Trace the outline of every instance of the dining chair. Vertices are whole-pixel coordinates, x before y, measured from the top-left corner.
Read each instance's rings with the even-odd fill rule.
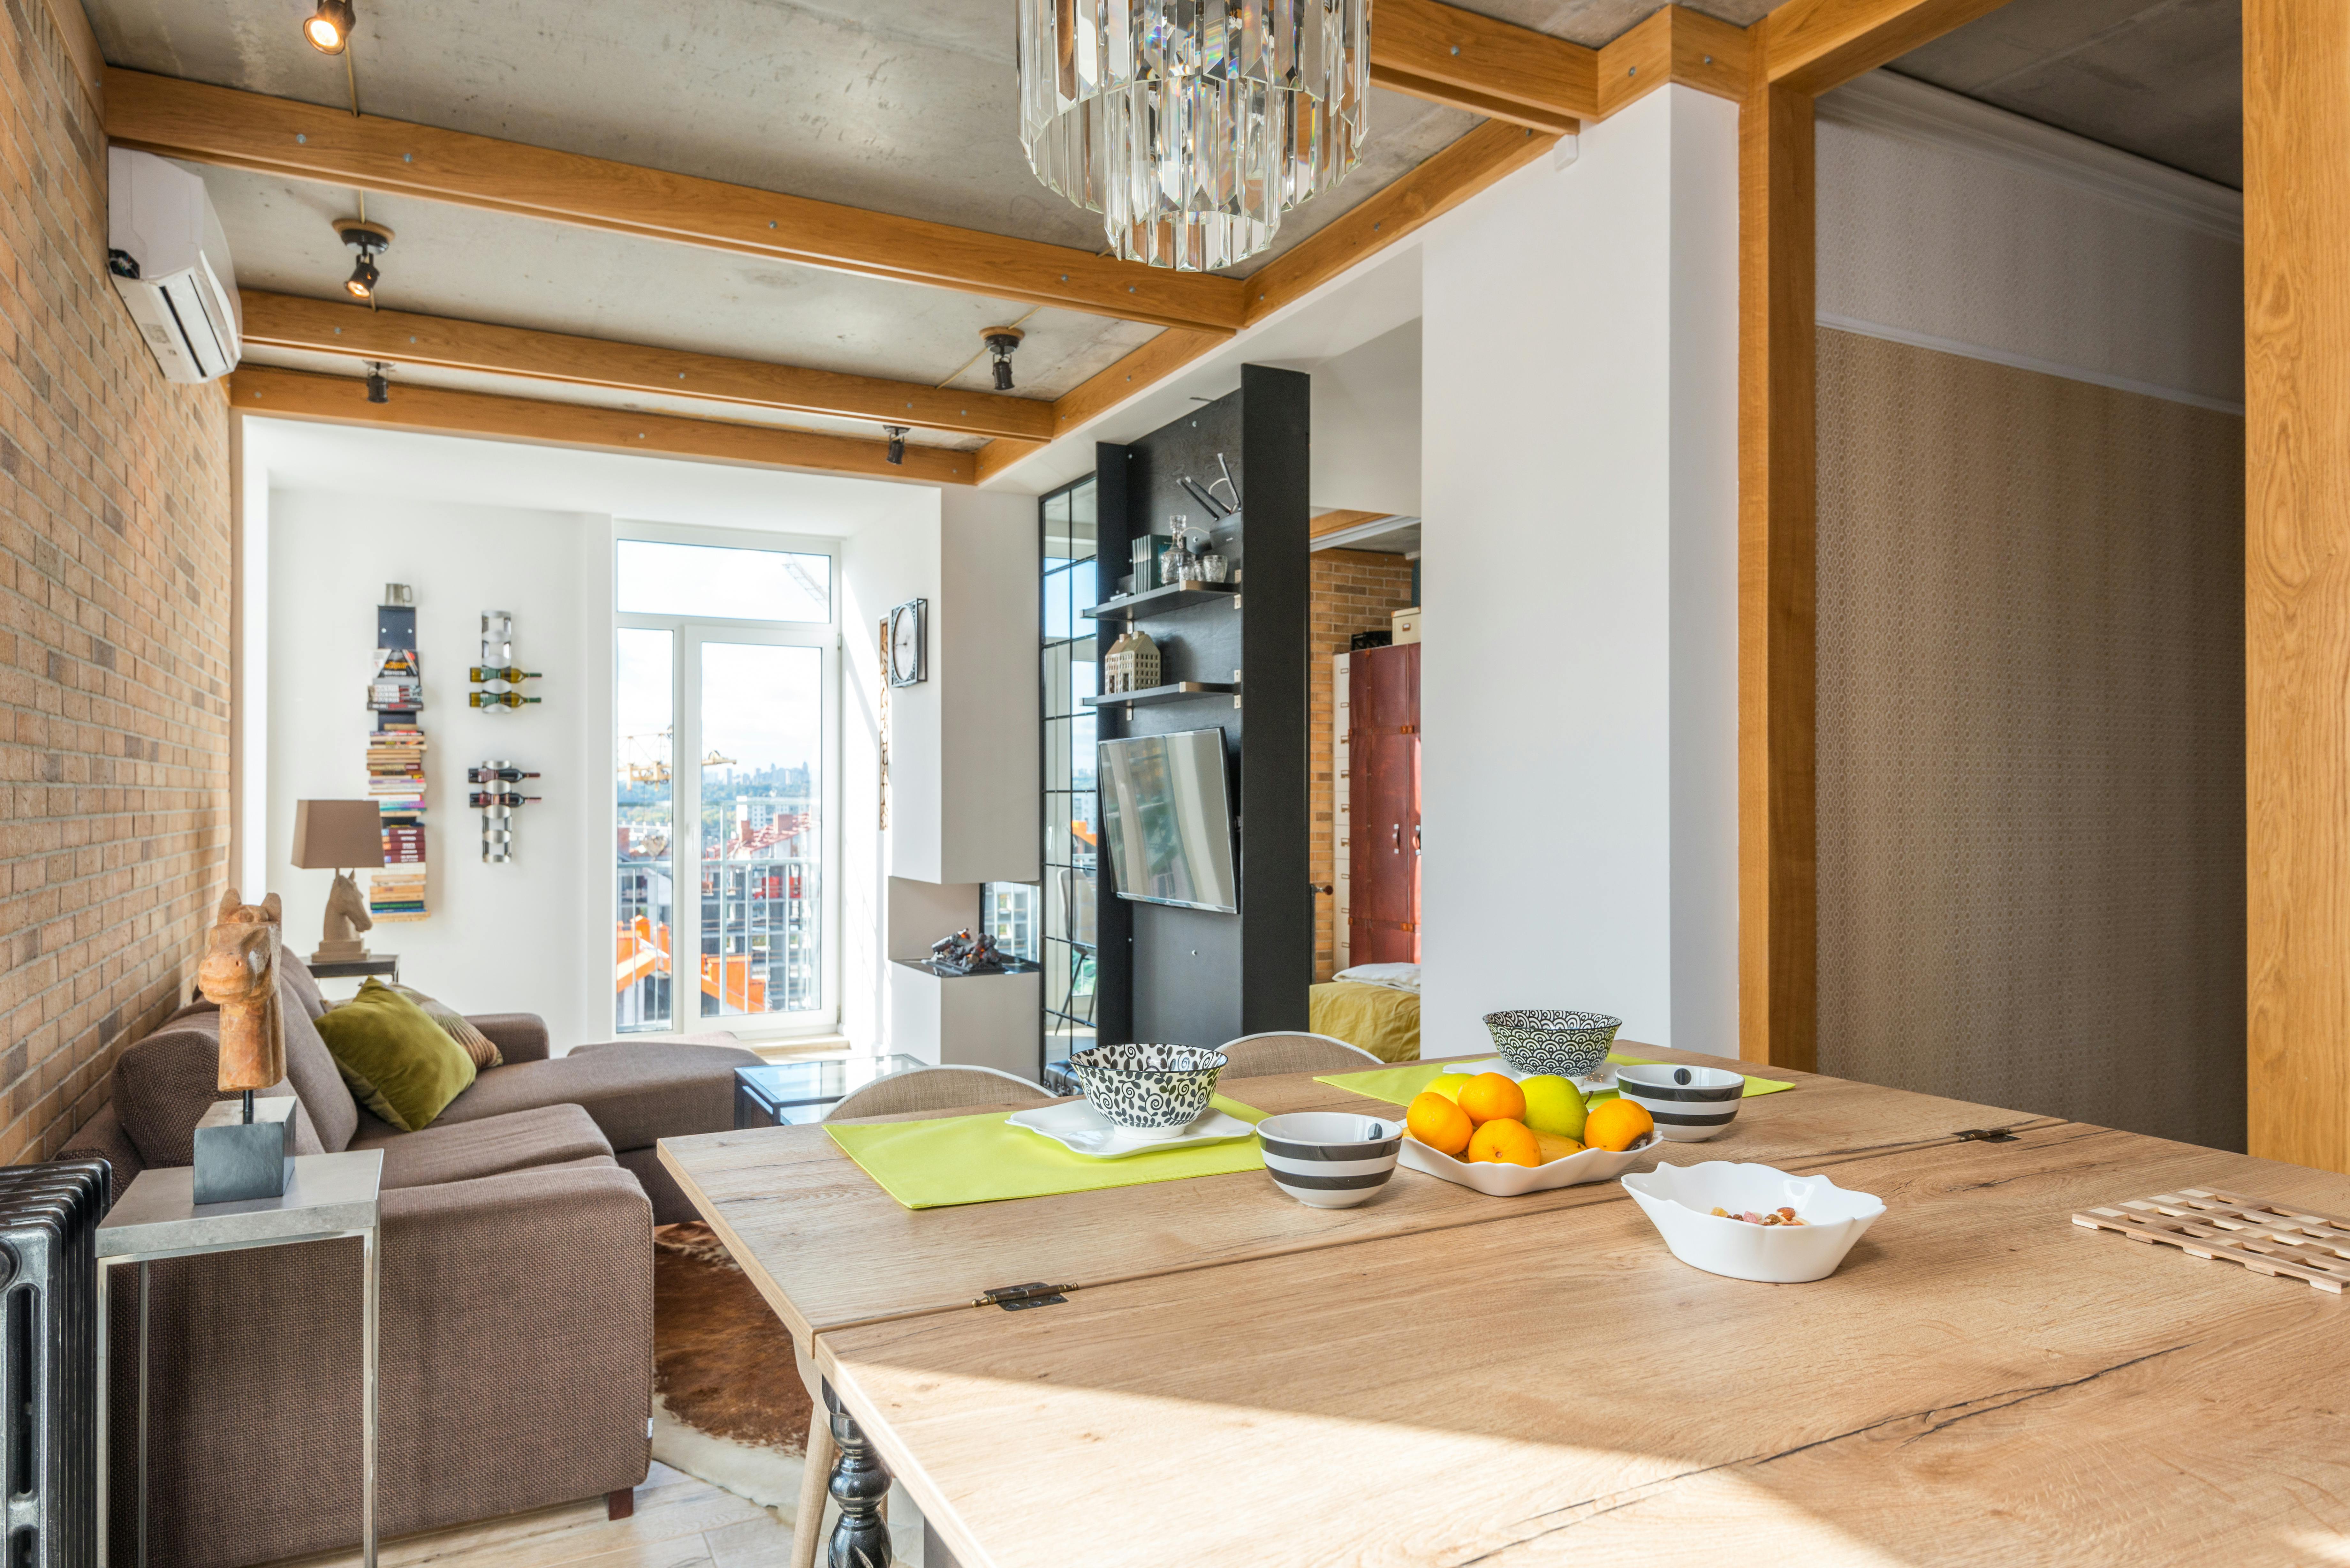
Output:
[[[1228,1061],[1218,1081],[1283,1075],[1359,1070],[1388,1065],[1367,1051],[1328,1036],[1309,1033],[1267,1032],[1237,1038],[1221,1047]]]
[[[980,1066],[938,1066],[889,1075],[845,1096],[825,1114],[825,1122],[915,1112],[941,1112],[988,1106],[1045,1102],[1058,1098],[1035,1083],[995,1069]],[[798,1369],[812,1400],[812,1414],[798,1510],[795,1519],[791,1568],[814,1568],[829,1476],[836,1455],[820,1376],[806,1347],[794,1341]]]

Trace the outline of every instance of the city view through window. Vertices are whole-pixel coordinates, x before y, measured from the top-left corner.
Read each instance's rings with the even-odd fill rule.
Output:
[[[830,1006],[825,984],[824,747],[826,657],[821,648],[727,628],[683,624],[672,628],[625,625],[616,631],[616,907],[615,1030],[624,1033],[691,1031],[701,1020],[818,1013]],[[722,614],[783,600],[781,620],[828,605],[829,558],[793,554],[788,573],[750,563],[736,579],[775,584],[780,592],[749,599],[721,595]],[[647,570],[634,586],[624,578],[620,603],[679,603],[673,577]],[[703,571],[725,565],[725,557],[771,557],[780,553],[626,543],[639,551],[688,551]],[[694,866],[691,900],[681,909],[677,897],[680,864]]]

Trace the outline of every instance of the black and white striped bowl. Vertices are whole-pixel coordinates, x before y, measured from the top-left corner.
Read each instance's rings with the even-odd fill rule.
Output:
[[[1366,1200],[1388,1181],[1398,1162],[1405,1130],[1400,1122],[1344,1113],[1293,1113],[1266,1117],[1256,1126],[1267,1173],[1282,1190],[1306,1206],[1329,1209],[1349,1207]]]
[[[1745,1078],[1737,1072],[1708,1067],[1650,1064],[1618,1066],[1616,1084],[1619,1095],[1648,1111],[1663,1138],[1674,1141],[1700,1141],[1716,1137],[1729,1127],[1739,1113]]]

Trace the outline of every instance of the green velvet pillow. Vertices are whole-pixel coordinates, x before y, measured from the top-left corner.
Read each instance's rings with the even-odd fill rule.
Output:
[[[472,1056],[414,1002],[369,977],[356,998],[328,1012],[317,1022],[317,1028],[354,1097],[377,1116],[402,1131],[415,1131],[431,1125],[446,1106],[474,1081],[477,1071]]]

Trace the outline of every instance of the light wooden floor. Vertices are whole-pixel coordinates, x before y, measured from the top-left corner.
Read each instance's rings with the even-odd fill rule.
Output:
[[[767,1510],[656,1462],[636,1494],[636,1512],[629,1520],[611,1521],[600,1499],[385,1542],[378,1558],[384,1568],[786,1568],[792,1532]],[[279,1568],[357,1568],[360,1556],[356,1551],[280,1563]]]

